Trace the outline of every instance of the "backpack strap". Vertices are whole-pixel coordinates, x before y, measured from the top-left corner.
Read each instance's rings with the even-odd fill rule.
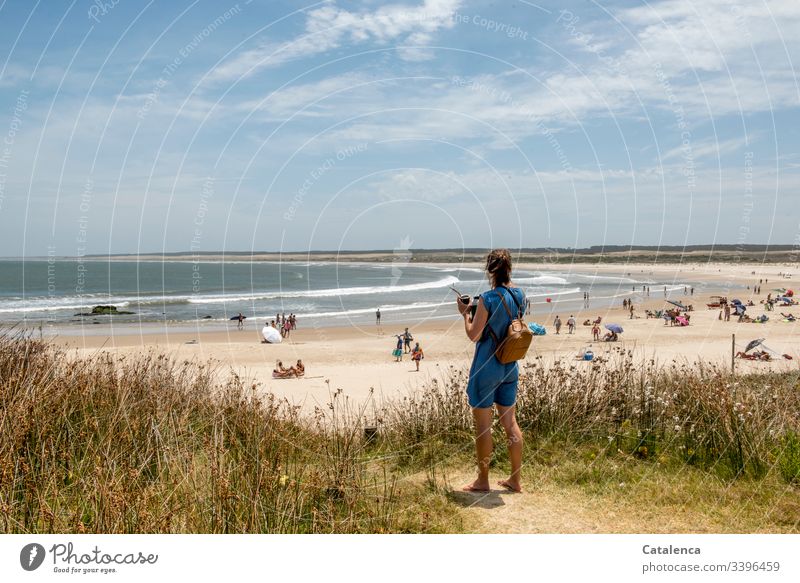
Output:
[[[500,298],[503,305],[511,320],[513,321],[514,317],[502,293],[495,289],[496,293]],[[522,311],[519,303],[514,296],[510,289],[504,286],[499,286],[507,291],[511,296],[518,310],[518,317],[522,317]],[[489,333],[498,349],[501,343],[487,321],[487,327]]]
[[[518,317],[522,317],[523,311],[520,305],[515,296],[511,290],[505,286],[499,286],[506,290],[512,298],[517,308]],[[499,295],[504,306],[509,316],[513,320],[514,318],[502,294],[498,291],[498,295]]]

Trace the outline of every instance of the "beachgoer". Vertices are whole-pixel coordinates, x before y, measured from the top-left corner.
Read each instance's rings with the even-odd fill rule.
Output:
[[[286,368],[283,365],[282,361],[278,360],[274,369],[273,370],[273,378],[277,378],[281,379],[296,376],[296,372],[294,367]]]
[[[296,376],[300,377],[304,375],[305,371],[305,367],[303,363],[302,364],[302,360],[298,359],[294,367],[290,367],[294,370]]]
[[[576,322],[573,315],[570,315],[569,319],[567,321],[568,328],[568,332],[569,334],[573,334],[576,326]]]
[[[529,315],[530,315],[531,311],[531,304],[530,299],[526,298],[526,314]]]
[[[592,337],[594,341],[599,341],[600,339],[600,329],[598,325],[594,324],[592,327],[591,331],[592,333]]]
[[[392,354],[396,358],[396,362],[401,362],[403,354],[403,335],[396,335],[397,340],[396,347]]]
[[[724,321],[730,321],[731,311],[730,305],[726,303],[723,308],[724,314]]]
[[[559,316],[557,315],[554,321],[554,325],[556,330],[556,334],[560,334],[560,330],[562,325],[562,322]]]
[[[412,361],[414,361],[416,365],[416,371],[419,372],[420,361],[424,358],[424,354],[418,342],[417,342],[414,347],[411,354]]]
[[[512,313],[521,313],[525,304],[525,295],[522,289],[513,285],[511,278],[512,263],[510,253],[504,249],[496,249],[489,253],[486,260],[485,269],[492,288],[480,295],[474,317],[470,318],[471,306],[456,299],[457,307],[463,318],[466,334],[476,345],[467,388],[468,400],[472,410],[476,433],[476,448],[478,471],[477,479],[462,489],[473,492],[490,492],[489,471],[493,444],[492,435],[493,413],[492,406],[496,406],[500,422],[506,432],[511,468],[510,478],[499,482],[500,486],[515,492],[522,492],[520,478],[523,444],[523,436],[516,420],[515,410],[519,372],[517,362],[501,363],[495,356],[496,346],[494,338],[504,338],[512,319],[504,306],[504,302]]]
[[[376,311],[376,325],[379,326],[380,326],[381,322],[381,313],[379,307]]]
[[[403,334],[404,352],[405,353],[411,352],[411,342],[413,341],[413,337],[410,333],[408,328],[406,328]]]
[[[629,301],[629,305],[630,319],[633,319],[634,317],[634,305],[632,301]]]
[[[237,328],[241,330],[243,327],[244,322],[244,318],[243,314],[239,311],[237,318]]]

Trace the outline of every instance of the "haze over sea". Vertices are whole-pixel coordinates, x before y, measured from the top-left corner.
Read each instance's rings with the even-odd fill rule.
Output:
[[[110,316],[84,317],[75,315],[98,305],[112,305],[135,314],[113,316],[114,323],[200,321],[205,325],[219,325],[241,312],[249,318],[273,318],[278,313],[296,313],[304,324],[335,326],[373,322],[375,309],[380,308],[384,322],[453,318],[453,286],[462,292],[475,295],[489,288],[481,270],[473,267],[395,263],[382,263],[227,261],[223,262],[38,259],[0,261],[0,321],[33,324],[71,324],[110,320]],[[614,276],[572,271],[566,266],[547,271],[516,269],[513,281],[524,288],[536,311],[539,304],[566,308],[582,306],[584,292],[589,292],[593,306],[607,305],[617,298],[630,296],[634,286],[650,285],[654,292],[681,289],[686,282],[658,282],[639,272]]]

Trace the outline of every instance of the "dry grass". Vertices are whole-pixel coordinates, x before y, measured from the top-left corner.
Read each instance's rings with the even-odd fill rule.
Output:
[[[400,485],[379,456],[372,456],[355,423],[345,423],[337,408],[312,420],[301,419],[296,409],[260,393],[233,375],[223,387],[214,385],[215,372],[206,366],[175,362],[163,356],[148,355],[132,360],[116,360],[104,355],[84,360],[69,360],[56,348],[26,337],[0,337],[0,526],[3,532],[372,532],[437,530],[437,515],[421,516],[411,505],[427,500],[427,490],[407,483]]]
[[[57,348],[24,336],[0,336],[0,526],[3,532],[421,532],[460,531],[465,514],[443,476],[470,468],[472,451],[471,415],[464,399],[465,372],[453,369],[421,392],[401,400],[351,409],[340,394],[332,394],[330,408],[308,417],[234,375],[220,386],[216,369],[152,354],[125,361],[101,354],[85,360],[69,360]],[[586,498],[584,517],[595,516],[597,501],[628,518],[626,531],[652,531],[654,515],[703,517],[702,530],[797,531],[800,467],[800,397],[797,374],[732,376],[712,367],[635,368],[628,354],[622,353],[610,363],[560,363],[547,367],[534,360],[524,366],[517,409],[527,443],[525,481],[538,494],[580,491]],[[589,521],[569,523],[577,530],[605,530]],[[500,443],[493,464],[502,470],[508,463]],[[378,426],[376,439],[364,439],[364,424]],[[528,531],[548,530],[531,522]]]

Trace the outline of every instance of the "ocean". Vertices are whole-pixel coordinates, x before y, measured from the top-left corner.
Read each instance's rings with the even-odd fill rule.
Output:
[[[380,308],[383,322],[454,318],[456,298],[449,285],[473,296],[489,288],[481,270],[453,265],[420,265],[403,263],[291,262],[228,261],[224,262],[32,259],[0,261],[0,323],[28,325],[74,325],[98,322],[130,323],[189,322],[205,326],[226,326],[239,312],[260,322],[281,313],[297,315],[300,323],[322,326],[360,325],[374,322],[376,309]],[[626,274],[622,265],[618,276],[571,271],[568,266],[555,266],[549,271],[514,270],[514,282],[524,288],[534,307],[534,316],[549,314],[553,310],[580,309],[584,292],[589,292],[592,307],[601,307],[641,293],[642,285],[651,285],[651,294],[663,294],[664,285],[670,291],[681,290],[692,282],[657,282],[642,274]],[[111,305],[134,314],[109,316],[78,316],[96,305]]]

